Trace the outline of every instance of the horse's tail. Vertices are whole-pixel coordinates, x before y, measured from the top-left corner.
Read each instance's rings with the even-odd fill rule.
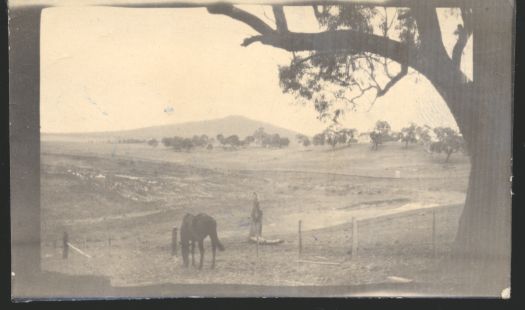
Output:
[[[213,245],[216,245],[220,251],[224,251],[224,247],[221,242],[220,242],[217,234],[217,230],[215,226],[215,229],[213,229],[210,235],[211,240]]]

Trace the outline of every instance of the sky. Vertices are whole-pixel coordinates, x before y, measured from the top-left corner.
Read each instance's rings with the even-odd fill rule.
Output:
[[[218,118],[230,115],[241,115],[307,134],[314,134],[323,130],[328,124],[319,121],[313,107],[299,104],[292,94],[283,94],[278,82],[278,65],[288,65],[292,55],[286,51],[256,43],[244,48],[239,45],[245,38],[257,34],[251,28],[228,17],[210,14],[204,9],[140,9],[97,7],[63,7],[45,9],[42,16],[41,53],[41,131],[46,133],[87,132],[120,130]],[[430,83],[422,75],[408,75],[371,107],[364,107],[357,112],[347,113],[342,124],[363,131],[370,130],[378,119],[388,120],[394,129],[403,127],[412,121],[422,125],[455,127],[455,123],[445,103]],[[295,31],[315,32],[319,30],[310,8],[287,8],[285,10],[290,30]],[[441,19],[445,45],[450,53],[455,39],[453,33],[456,22]],[[273,16],[270,8],[249,6],[243,7],[271,24]],[[468,58],[464,63],[465,71],[470,71]],[[466,56],[471,49],[471,41],[466,49]]]

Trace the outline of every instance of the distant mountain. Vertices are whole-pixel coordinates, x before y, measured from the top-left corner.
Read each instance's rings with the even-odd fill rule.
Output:
[[[155,126],[129,130],[102,132],[76,133],[41,133],[41,139],[45,141],[86,141],[91,140],[95,141],[106,140],[129,139],[146,139],[178,136],[185,137],[190,137],[204,134],[210,137],[215,137],[219,134],[226,136],[237,134],[240,138],[253,134],[256,129],[263,127],[267,133],[276,133],[293,141],[298,133],[293,131],[276,126],[269,123],[254,120],[241,116],[234,115],[223,118],[167,125]]]

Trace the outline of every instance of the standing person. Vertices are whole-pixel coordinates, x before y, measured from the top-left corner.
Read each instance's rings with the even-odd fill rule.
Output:
[[[260,238],[262,234],[262,219],[263,213],[260,207],[257,194],[254,191],[253,196],[253,207],[251,213],[251,222],[250,237],[256,237]]]

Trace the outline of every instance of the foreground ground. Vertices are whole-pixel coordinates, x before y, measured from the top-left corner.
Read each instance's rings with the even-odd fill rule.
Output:
[[[447,165],[440,156],[433,156],[414,146],[406,150],[397,144],[391,144],[376,152],[371,152],[366,144],[338,150],[319,148],[270,150],[266,149],[220,150],[177,153],[162,147],[154,148],[142,145],[114,145],[107,143],[85,143],[43,142],[41,158],[43,269],[70,274],[93,274],[109,276],[113,285],[121,286],[168,282],[177,283],[235,283],[265,285],[344,285],[403,281],[398,278],[420,281],[439,280],[441,259],[447,255],[452,242],[465,195],[469,168],[468,159],[456,153]],[[202,271],[181,268],[180,256],[171,256],[171,229],[178,225],[186,212],[205,212],[215,217],[219,226],[219,237],[227,250],[217,254],[217,269],[209,270],[211,251],[207,239],[205,267]],[[255,191],[259,194],[265,217],[263,235],[267,238],[281,238],[285,242],[276,246],[256,246],[247,242],[251,195]],[[68,232],[71,243],[89,256],[71,251],[68,260],[62,259],[61,239],[64,231]],[[349,254],[352,244],[352,217],[359,221],[359,252],[353,256]],[[298,220],[302,221],[302,252],[299,258]],[[432,240],[433,214],[435,221],[435,241],[433,246]]]

